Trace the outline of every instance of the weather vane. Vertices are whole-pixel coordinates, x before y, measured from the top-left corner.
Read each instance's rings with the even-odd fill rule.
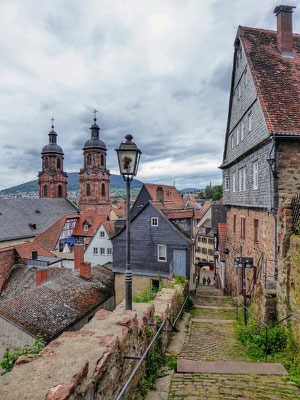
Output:
[[[99,111],[97,110],[95,108],[93,112],[94,116],[94,120],[96,123],[96,113]]]
[[[54,128],[54,120],[56,120],[52,117],[51,119],[52,125],[51,126],[53,130]]]

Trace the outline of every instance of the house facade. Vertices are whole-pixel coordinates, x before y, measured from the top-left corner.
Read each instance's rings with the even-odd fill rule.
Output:
[[[300,35],[292,33],[292,17],[293,7],[279,5],[274,11],[277,17],[277,32],[239,26],[234,44],[234,55],[225,145],[222,165],[223,179],[223,203],[227,208],[226,249],[225,260],[226,264],[224,286],[230,292],[240,293],[242,289],[241,269],[234,267],[234,258],[240,256],[252,257],[255,267],[247,272],[248,282],[252,282],[252,292],[259,288],[265,292],[276,285],[278,270],[278,260],[281,250],[278,235],[278,210],[281,204],[281,196],[287,193],[292,194],[300,191],[300,84],[299,79],[300,57]],[[262,285],[261,280],[267,283]]]
[[[98,265],[102,266],[113,262],[113,247],[111,239],[113,235],[114,231],[114,222],[112,221],[101,223],[101,224],[95,233],[90,242],[86,248],[84,255],[84,261],[91,263],[92,266]]]
[[[130,227],[131,231],[131,267],[133,275],[133,293],[140,291],[151,283],[157,284],[158,279],[161,277],[164,282],[169,276],[179,275],[184,275],[190,282],[190,288],[193,289],[195,284],[194,257],[194,248],[192,236],[193,220],[193,209],[180,210],[162,209],[162,203],[155,202],[149,202],[132,218]],[[124,283],[125,263],[126,245],[125,228],[112,238],[113,246],[113,271],[115,274],[115,282],[116,304],[119,304],[124,298]]]

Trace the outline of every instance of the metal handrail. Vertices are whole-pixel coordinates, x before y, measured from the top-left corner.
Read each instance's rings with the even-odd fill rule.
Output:
[[[236,302],[237,306],[237,318],[238,316],[238,306],[240,302],[240,305],[245,309],[247,313],[248,312],[259,322],[265,327],[265,358],[267,363],[268,340],[268,330],[274,327],[284,321],[292,317],[296,318],[296,320],[300,321],[300,317],[299,317],[294,314],[290,314],[279,321],[278,321],[271,325],[270,326],[268,325],[257,317],[254,313],[252,313],[250,309],[243,304],[239,298],[235,299],[232,299]]]
[[[161,324],[157,324],[159,327],[155,335],[146,349],[143,355],[139,360],[139,361],[135,367],[129,378],[124,386],[116,399],[116,400],[120,400],[125,393],[128,388],[131,381],[144,360],[145,360],[152,346],[156,340],[158,336],[162,330],[165,324],[166,324],[168,320],[172,328],[172,330],[175,330],[175,326],[178,319],[181,314],[184,307],[187,301],[190,296],[190,294],[188,294],[182,306],[173,323],[170,321],[169,317],[166,317]]]

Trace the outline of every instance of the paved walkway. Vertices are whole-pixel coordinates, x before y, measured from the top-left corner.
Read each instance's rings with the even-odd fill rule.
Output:
[[[220,399],[237,400],[252,399],[288,399],[293,400],[300,399],[300,391],[289,380],[287,373],[281,364],[271,364],[253,363],[246,355],[243,346],[237,341],[234,331],[235,309],[231,299],[212,286],[201,286],[197,290],[194,300],[196,308],[192,311],[189,328],[189,332],[178,356],[177,372],[173,375],[169,393],[169,399]]]

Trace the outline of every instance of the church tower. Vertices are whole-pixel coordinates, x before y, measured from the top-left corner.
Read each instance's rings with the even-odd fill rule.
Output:
[[[108,219],[111,207],[109,198],[110,180],[110,175],[109,170],[106,169],[106,145],[99,138],[99,131],[100,129],[96,122],[96,109],[94,112],[95,116],[93,125],[90,127],[91,133],[91,138],[84,144],[83,151],[84,160],[82,169],[80,169],[79,177],[80,187],[80,194],[79,207],[82,214],[90,214],[105,215]]]
[[[57,134],[54,130],[54,126],[53,124],[54,120],[52,117],[52,130],[48,133],[49,139],[49,144],[43,147],[41,154],[42,154],[42,171],[39,171],[38,176],[38,186],[39,198],[67,198],[67,173],[63,171],[63,164],[64,154],[62,149],[57,143]]]

